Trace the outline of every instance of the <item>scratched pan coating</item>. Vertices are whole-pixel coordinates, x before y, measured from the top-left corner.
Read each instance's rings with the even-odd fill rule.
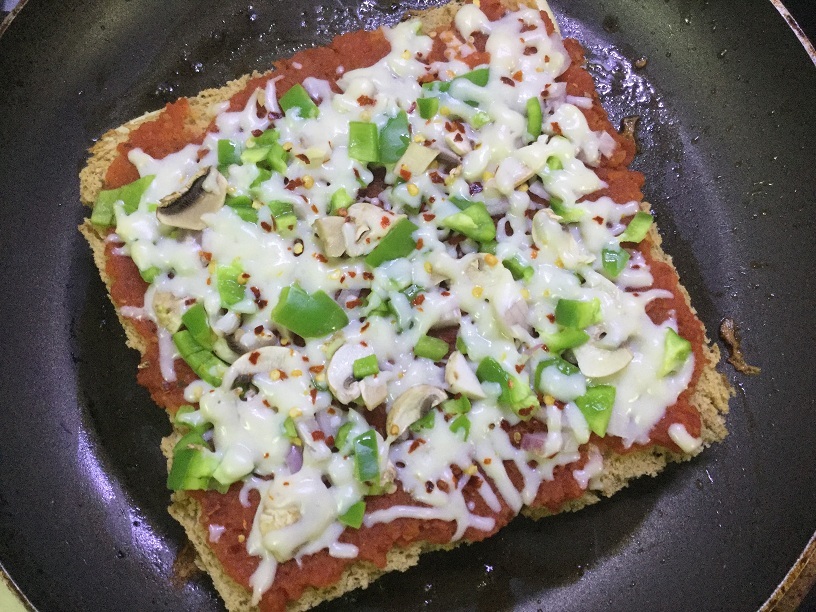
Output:
[[[555,610],[756,609],[774,589],[816,529],[816,429],[812,348],[814,344],[814,198],[816,183],[811,146],[815,140],[816,71],[787,25],[766,0],[692,2],[688,0],[553,1],[565,31],[586,44],[591,68],[614,121],[640,114],[638,168],[647,174],[646,196],[653,204],[664,241],[711,336],[724,316],[741,324],[747,358],[762,368],[762,376],[748,379],[723,367],[736,389],[726,441],[689,463],[672,467],[589,509],[538,522],[519,519],[491,540],[448,553],[427,554],[417,569],[383,578],[370,589],[324,605],[321,610]],[[84,151],[101,133],[181,95],[191,95],[346,30],[394,22],[405,7],[422,8],[425,4],[391,4],[384,0],[247,4],[226,0],[204,9],[196,0],[29,2],[0,40],[0,309],[0,563],[38,610],[222,610],[209,578],[200,574],[186,581],[175,578],[173,563],[184,542],[182,530],[166,513],[165,465],[157,444],[170,425],[135,381],[137,354],[129,349],[76,225],[80,222],[77,173],[85,162]],[[633,67],[641,56],[649,60],[643,69]]]

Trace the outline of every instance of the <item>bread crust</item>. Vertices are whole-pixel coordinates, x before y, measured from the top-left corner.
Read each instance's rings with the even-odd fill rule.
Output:
[[[727,434],[724,416],[728,410],[728,400],[734,394],[724,375],[715,370],[720,358],[719,348],[706,336],[704,349],[705,363],[690,402],[699,412],[702,423],[701,437],[703,444],[693,453],[681,454],[656,446],[621,454],[604,452],[604,471],[600,478],[601,487],[563,505],[558,512],[579,510],[619,491],[635,478],[646,475],[655,476],[671,462],[688,461],[712,443],[722,440]],[[184,528],[197,553],[196,564],[211,576],[214,584],[229,609],[242,612],[258,610],[251,600],[251,593],[229,576],[208,544],[209,534],[200,521],[201,508],[197,501],[182,491],[173,493],[169,512]],[[305,610],[359,588],[365,588],[383,574],[392,571],[404,571],[418,563],[422,553],[456,547],[458,543],[442,545],[417,542],[405,548],[395,548],[388,553],[386,566],[382,569],[369,562],[359,562],[347,568],[338,582],[329,588],[307,588],[299,600],[290,603],[287,609],[294,611]],[[106,171],[118,154],[117,146],[127,141],[133,129],[158,117],[159,110],[148,113],[104,134],[89,151],[89,161],[80,174],[80,194],[82,203],[91,207],[102,188]],[[264,75],[253,73],[229,82],[223,87],[205,90],[189,100],[192,128],[202,133],[220,111],[219,105],[243,89],[250,80]],[[92,249],[94,261],[110,297],[112,280],[106,271],[105,238],[87,218],[78,228]],[[458,0],[447,5],[408,15],[420,19],[425,33],[448,26],[464,1]],[[128,346],[139,351],[144,358],[148,343],[117,307],[117,314],[126,333]],[[653,224],[650,233],[652,259],[669,265],[676,274],[671,257],[662,250],[660,237]],[[173,447],[181,434],[175,431],[163,440],[161,447],[170,465]],[[524,508],[521,513],[536,520],[557,513],[545,508]],[[678,288],[692,312],[696,315],[686,288],[678,283]],[[502,4],[511,11],[519,7],[517,0],[502,0]]]

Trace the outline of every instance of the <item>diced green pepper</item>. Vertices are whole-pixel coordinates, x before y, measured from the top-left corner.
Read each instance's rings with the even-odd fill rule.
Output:
[[[436,410],[430,410],[429,412],[409,426],[409,427],[413,432],[418,433],[422,430],[427,429],[432,429],[434,425],[437,412]]]
[[[442,402],[440,406],[445,413],[453,415],[456,414],[466,414],[471,410],[472,406],[470,401],[465,395],[460,397],[446,400]]]
[[[375,375],[379,373],[379,367],[376,355],[372,354],[355,360],[352,365],[352,370],[354,378],[358,380]]]
[[[585,210],[572,206],[567,206],[559,197],[551,196],[549,203],[550,207],[554,213],[560,217],[559,223],[575,223],[581,220],[585,215]]]
[[[161,268],[154,266],[152,266],[143,270],[140,269],[140,274],[143,280],[149,284],[153,282],[158,275],[162,272]]]
[[[625,268],[630,258],[630,254],[625,249],[618,247],[603,247],[601,254],[602,267],[608,278],[616,279]]]
[[[295,440],[299,439],[299,438],[294,420],[291,416],[287,416],[282,425],[282,431],[286,437],[291,440]]]
[[[379,162],[379,142],[377,124],[370,122],[353,121],[349,123],[349,136],[348,153],[351,158],[364,163],[372,163]]]
[[[496,383],[500,385],[501,391],[497,402],[510,408],[524,419],[531,416],[532,410],[526,410],[538,405],[531,389],[522,383],[514,376],[509,373],[493,358],[487,357],[480,362],[476,372],[477,378],[482,382]]]
[[[268,147],[270,148],[267,154],[258,164],[260,169],[269,169],[280,174],[284,174],[286,172],[288,165],[288,152],[278,143],[274,143]]]
[[[231,208],[242,220],[253,223],[257,223],[258,219],[258,214],[252,204],[253,200],[248,196],[227,196],[224,203]]]
[[[354,504],[344,513],[338,517],[338,522],[358,530],[362,524],[365,512],[366,505],[364,501],[359,501]]]
[[[452,421],[449,428],[452,432],[456,434],[460,431],[464,431],[464,435],[463,439],[466,441],[468,439],[471,425],[469,418],[465,415],[461,414]]]
[[[256,146],[243,150],[240,155],[240,161],[245,164],[256,164],[265,159],[271,149],[271,146]]]
[[[368,482],[373,481],[378,485],[379,475],[379,461],[377,440],[375,430],[371,429],[355,438],[353,444],[354,450],[355,476],[359,482]]]
[[[418,357],[422,357],[437,361],[441,360],[449,350],[449,344],[443,340],[429,336],[423,335],[418,340],[414,348],[414,354]]]
[[[433,118],[439,110],[439,99],[434,97],[429,98],[419,98],[417,101],[420,117],[427,120]]]
[[[600,300],[594,297],[592,300],[586,301],[567,299],[559,299],[555,309],[555,322],[562,326],[577,329],[583,329],[600,321]]]
[[[184,416],[193,412],[196,410],[194,406],[187,404],[178,407],[173,417],[173,424],[179,426],[188,426],[184,419]]]
[[[550,335],[542,336],[542,340],[550,353],[558,353],[570,348],[574,348],[583,344],[588,341],[589,337],[588,333],[580,329],[566,328]]]
[[[412,284],[407,287],[400,292],[407,297],[409,301],[413,301],[423,290],[423,288],[416,284]]]
[[[639,243],[645,238],[651,225],[653,220],[652,216],[648,213],[642,211],[635,214],[624,232],[618,238],[620,242],[628,242]]]
[[[547,158],[546,163],[547,168],[551,171],[557,171],[563,169],[563,163],[559,158],[553,155]]]
[[[347,192],[345,188],[340,188],[333,193],[330,200],[329,210],[329,214],[336,215],[339,210],[347,208],[356,200]]]
[[[182,322],[196,342],[204,348],[211,351],[213,347],[215,336],[209,324],[208,317],[202,302],[197,302],[192,306],[186,310],[182,316]]]
[[[483,87],[487,85],[489,78],[489,68],[478,68],[466,73],[465,73],[456,78],[466,79],[479,86]]]
[[[541,386],[541,377],[544,370],[549,367],[556,367],[558,371],[567,376],[581,372],[578,368],[560,357],[554,356],[541,361],[536,368],[534,378],[534,385],[535,389],[540,390]]]
[[[495,255],[499,243],[495,240],[491,240],[480,243],[479,250],[483,253],[491,254]]]
[[[601,437],[605,436],[611,416],[616,394],[616,390],[614,386],[608,385],[599,385],[587,388],[587,393],[575,399],[575,403],[583,414],[589,426],[590,430]]]
[[[335,446],[338,450],[342,450],[345,445],[347,441],[348,435],[352,428],[352,422],[347,422],[340,426],[335,437]]]
[[[319,109],[301,84],[294,84],[286,93],[282,95],[279,101],[280,107],[285,113],[292,109],[297,109],[298,116],[303,119],[307,119],[317,117],[319,113]]]
[[[288,329],[294,333],[304,338],[323,337],[348,325],[348,317],[341,307],[321,289],[310,295],[296,283],[282,289],[278,303],[272,311],[271,318],[274,322]]]
[[[226,364],[196,341],[188,330],[182,330],[173,334],[173,340],[182,358],[196,374],[201,379],[215,387],[221,386],[222,377],[227,368]]]
[[[461,211],[445,218],[441,222],[442,226],[462,234],[479,242],[488,242],[494,240],[496,236],[496,229],[492,219],[483,202],[473,202]],[[458,201],[465,200],[461,198],[451,198],[452,202],[458,206]]]
[[[473,128],[478,129],[491,122],[492,122],[492,118],[487,112],[479,110],[470,117],[469,122]]]
[[[692,346],[690,342],[675,332],[672,328],[668,328],[666,332],[664,343],[664,354],[662,363],[658,376],[663,377],[679,369],[685,363],[692,351]]]
[[[123,209],[126,214],[131,214],[137,210],[142,196],[154,178],[154,175],[148,175],[116,189],[101,191],[97,197],[90,220],[93,224],[99,227],[109,227],[115,225],[115,211],[114,204],[121,200],[123,204]]]
[[[526,104],[527,122],[527,132],[531,135],[534,140],[540,136],[542,131],[542,122],[543,118],[541,105],[539,100],[536,96],[527,100]]]
[[[232,306],[243,300],[245,296],[245,287],[238,282],[238,277],[244,272],[238,263],[234,263],[226,266],[218,266],[216,269],[217,283],[217,287],[221,300],[222,307],[228,309]]]
[[[267,129],[259,136],[251,139],[256,145],[261,146],[268,146],[273,145],[278,143],[280,135],[279,131],[275,129]]]
[[[388,120],[379,134],[379,161],[387,164],[396,163],[402,156],[406,150],[410,141],[410,135],[407,114],[401,110],[396,116],[392,117]]]
[[[515,256],[502,261],[503,266],[509,270],[515,280],[522,280],[526,282],[530,280],[534,274],[534,270],[531,266],[524,264],[519,256]]]
[[[416,247],[416,242],[411,235],[419,228],[407,218],[403,218],[394,225],[388,233],[384,236],[373,250],[365,257],[365,261],[370,267],[375,268],[384,262],[405,257],[414,251]]]
[[[226,139],[219,139],[217,145],[217,154],[219,166],[228,166],[232,164],[240,164],[241,160],[240,153],[236,144],[230,140]]]
[[[167,480],[167,487],[171,490],[205,490],[210,488],[212,476],[219,464],[218,457],[209,450],[203,436],[203,429],[193,429],[178,441],[173,450],[173,461]]]
[[[281,201],[271,201],[268,205],[275,221],[275,228],[280,235],[286,237],[291,237],[294,233],[294,229],[297,223],[297,220],[292,203]]]
[[[258,176],[254,179],[250,185],[250,189],[255,193],[257,188],[263,183],[270,179],[273,173],[268,169],[259,167],[258,170]]]
[[[463,355],[467,355],[467,347],[462,337],[461,336],[457,336],[455,345],[457,350]]]

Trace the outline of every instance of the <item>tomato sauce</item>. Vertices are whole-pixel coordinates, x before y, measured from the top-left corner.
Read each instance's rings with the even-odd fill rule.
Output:
[[[420,541],[443,545],[449,542],[456,528],[452,522],[400,518],[387,523],[345,531],[339,540],[358,546],[358,559],[334,559],[326,550],[278,565],[275,582],[262,598],[261,610],[283,610],[288,602],[298,599],[307,587],[327,587],[337,583],[346,567],[365,560],[384,568],[390,550]],[[349,33],[335,38],[328,47],[304,50],[291,58],[276,62],[274,73],[252,79],[230,101],[231,110],[243,109],[252,92],[272,76],[283,77],[275,84],[279,93],[311,75],[334,83],[341,72],[370,65],[389,52],[389,45],[381,31]],[[656,444],[675,451],[680,450],[668,436],[668,425],[682,422],[691,436],[700,436],[700,415],[689,402],[704,365],[704,329],[679,292],[677,275],[668,265],[654,260],[648,240],[639,247],[651,268],[655,287],[668,289],[676,296],[651,302],[647,312],[656,323],[664,320],[673,313],[677,320],[680,334],[692,342],[696,362],[691,385],[651,431],[651,445]],[[583,51],[576,41],[569,39],[564,41],[573,63],[559,79],[567,84],[568,94],[592,98],[592,108],[582,110],[591,129],[607,131],[619,145],[611,158],[605,158],[597,173],[608,186],[586,198],[592,201],[605,195],[621,203],[642,198],[643,175],[625,168],[634,159],[635,142],[615,132],[601,105],[590,76],[583,67]],[[201,526],[216,524],[226,528],[218,541],[209,544],[229,576],[246,587],[260,560],[247,554],[246,542],[260,498],[256,491],[249,494],[250,504],[244,508],[239,499],[240,484],[235,485],[224,495],[211,491],[188,492],[201,506]],[[137,179],[139,174],[127,158],[128,151],[138,147],[153,157],[161,158],[193,142],[202,142],[203,134],[192,132],[189,102],[185,98],[166,106],[154,121],[144,123],[131,133],[128,142],[118,145],[118,154],[105,175],[105,188],[115,188]],[[178,380],[170,384],[163,380],[159,366],[156,327],[151,321],[131,321],[148,346],[137,378],[157,403],[172,413],[184,402],[182,389],[196,377],[180,359],[174,363]],[[131,259],[115,253],[114,244],[108,244],[106,270],[112,281],[111,295],[116,305],[142,307],[146,285]],[[556,468],[553,481],[542,483],[533,506],[556,510],[584,493],[571,474],[587,462],[586,447],[577,463]],[[474,513],[495,518],[495,528],[489,532],[467,529],[465,539],[473,542],[490,536],[512,519],[515,513],[503,501],[499,513],[490,509],[476,490],[484,474],[479,472],[464,488],[467,499],[475,504]],[[395,506],[417,504],[400,488],[393,494],[366,498],[368,511]],[[497,0],[482,0],[481,9],[492,20],[499,19],[506,11]],[[619,439],[593,437],[594,444],[619,453],[628,452]],[[474,37],[476,66],[487,60],[483,35]],[[443,58],[445,46],[437,35],[428,62]],[[522,476],[510,461],[505,465],[512,480],[520,489]],[[550,32],[554,28],[547,15],[542,12]]]

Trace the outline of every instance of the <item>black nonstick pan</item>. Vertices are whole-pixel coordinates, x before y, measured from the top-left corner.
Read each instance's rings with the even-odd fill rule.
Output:
[[[816,529],[816,273],[816,119],[816,67],[769,0],[552,0],[564,30],[586,44],[591,69],[614,121],[639,114],[637,168],[647,174],[646,197],[652,202],[665,243],[712,339],[724,317],[740,325],[746,358],[763,370],[752,378],[721,366],[735,388],[726,441],[686,464],[674,466],[586,510],[538,522],[518,519],[492,540],[446,553],[429,554],[415,570],[381,579],[372,588],[324,605],[321,610],[749,610],[758,608],[780,582]],[[346,30],[396,21],[405,8],[423,8],[425,3],[380,0],[204,1],[30,0],[0,40],[0,564],[37,610],[220,610],[223,606],[206,575],[182,576],[184,533],[166,512],[165,463],[158,446],[170,425],[135,380],[137,354],[129,349],[77,227],[85,213],[79,203],[77,173],[86,161],[85,149],[105,131],[175,98],[219,84]]]

